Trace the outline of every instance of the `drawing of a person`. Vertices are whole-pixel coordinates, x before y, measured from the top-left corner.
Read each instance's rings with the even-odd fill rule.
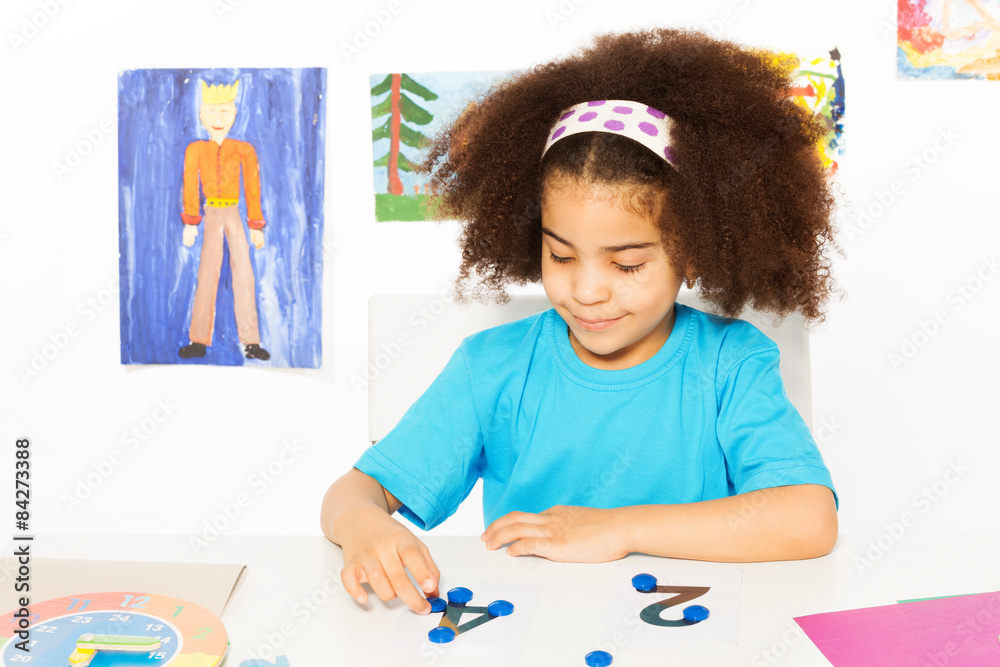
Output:
[[[249,142],[226,138],[237,114],[236,101],[239,85],[239,79],[230,85],[209,85],[202,80],[199,119],[210,135],[210,140],[190,142],[185,152],[183,186],[183,245],[190,248],[195,243],[199,225],[204,219],[204,235],[189,333],[190,343],[178,350],[181,358],[203,357],[212,342],[217,291],[221,271],[224,238],[229,248],[235,315],[239,337],[247,358],[265,360],[271,356],[260,344],[253,269],[250,261],[249,246],[238,209],[241,173],[251,241],[258,250],[264,247],[264,221],[261,209],[259,168],[255,149]],[[204,216],[200,215],[199,183],[205,198]]]

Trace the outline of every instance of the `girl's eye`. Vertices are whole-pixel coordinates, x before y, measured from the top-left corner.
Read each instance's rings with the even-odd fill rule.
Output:
[[[572,258],[558,256],[550,252],[550,259],[554,262],[559,264],[563,264],[569,262]]]
[[[615,264],[616,268],[623,273],[629,274],[638,272],[640,270],[644,267],[645,263],[635,265],[627,265]]]

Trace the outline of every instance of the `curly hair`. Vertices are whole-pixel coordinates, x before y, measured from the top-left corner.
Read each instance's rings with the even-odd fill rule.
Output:
[[[541,280],[541,203],[546,183],[562,176],[647,194],[642,201],[665,201],[665,205],[651,205],[647,213],[658,229],[675,271],[696,281],[702,297],[727,316],[736,316],[747,306],[782,317],[799,309],[806,320],[822,321],[824,306],[834,289],[826,251],[835,247],[831,216],[835,200],[815,146],[827,128],[791,98],[790,75],[798,64],[794,57],[752,50],[693,31],[662,29],[599,36],[591,46],[569,57],[530,69],[498,84],[478,98],[435,138],[421,169],[430,175],[430,188],[437,196],[432,213],[435,218],[462,220],[462,262],[456,286],[462,297],[475,278],[474,295],[507,300],[506,287]],[[560,140],[540,159],[549,131],[564,109],[581,102],[606,99],[632,100],[660,110],[673,119],[671,146],[676,169],[632,139],[600,132],[581,133]]]

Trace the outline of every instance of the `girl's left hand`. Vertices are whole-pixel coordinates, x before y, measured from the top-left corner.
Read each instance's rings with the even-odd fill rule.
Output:
[[[511,556],[536,555],[555,561],[572,562],[605,562],[623,558],[628,552],[623,535],[626,528],[614,509],[601,509],[573,506],[555,506],[538,514],[519,512],[512,512],[494,521],[481,536],[488,549],[495,550],[506,544],[510,544],[506,552]]]

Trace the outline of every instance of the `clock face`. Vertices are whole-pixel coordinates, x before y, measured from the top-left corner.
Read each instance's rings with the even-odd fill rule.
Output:
[[[226,631],[220,620],[207,609],[180,599],[148,593],[104,592],[58,598],[29,605],[28,631],[30,636],[26,643],[19,633],[21,619],[11,611],[0,618],[0,664],[4,667],[137,667],[141,666],[212,667],[220,663],[228,645]],[[19,645],[30,648],[26,653]]]

